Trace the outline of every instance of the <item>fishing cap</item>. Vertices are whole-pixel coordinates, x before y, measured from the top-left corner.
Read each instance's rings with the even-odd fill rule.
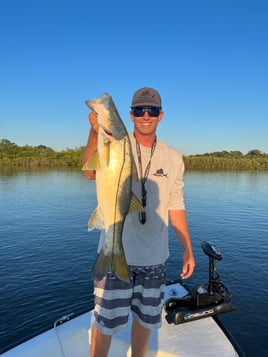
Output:
[[[132,101],[131,107],[157,107],[161,108],[162,107],[160,94],[154,89],[148,87],[144,87],[144,88],[139,89],[134,93]]]

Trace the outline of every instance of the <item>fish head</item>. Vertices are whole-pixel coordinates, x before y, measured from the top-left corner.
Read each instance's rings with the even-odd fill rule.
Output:
[[[98,124],[101,129],[104,136],[110,141],[115,140],[121,140],[127,135],[127,131],[124,124],[119,115],[111,96],[105,93],[98,98],[86,101],[86,105],[92,110],[98,114]]]

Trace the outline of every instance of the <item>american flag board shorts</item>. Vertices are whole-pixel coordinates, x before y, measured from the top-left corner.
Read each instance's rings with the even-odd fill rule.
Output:
[[[161,317],[166,279],[166,267],[164,263],[159,265],[139,267],[137,266],[129,266],[130,276],[131,274],[130,282],[125,282],[117,278],[114,273],[110,272],[102,279],[94,282],[95,307],[94,312],[94,323],[99,330],[105,334],[112,335],[121,330],[127,326],[130,310],[134,318],[144,327],[150,329],[156,329],[161,327]]]

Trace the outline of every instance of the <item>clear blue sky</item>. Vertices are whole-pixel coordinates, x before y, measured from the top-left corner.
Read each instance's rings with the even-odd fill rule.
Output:
[[[185,155],[226,150],[238,150],[246,153],[253,148],[268,153],[268,0],[132,0],[7,0],[0,4],[0,139],[7,139],[19,145],[45,145],[59,151],[68,148],[76,148],[86,144],[88,133],[88,110],[84,102],[106,91],[111,95],[128,130],[133,131],[129,116],[129,109],[133,92],[140,87],[149,86],[156,88],[161,93],[165,115],[158,128],[158,137],[177,148]]]

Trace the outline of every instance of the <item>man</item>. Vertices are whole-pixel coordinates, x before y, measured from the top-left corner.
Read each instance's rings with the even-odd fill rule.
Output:
[[[132,357],[144,357],[147,351],[151,330],[161,327],[161,315],[165,285],[165,264],[169,255],[168,240],[168,222],[170,221],[183,248],[183,267],[180,275],[182,279],[189,278],[193,272],[195,264],[187,222],[183,198],[183,182],[184,166],[181,154],[156,138],[156,132],[158,124],[164,116],[160,94],[154,89],[146,87],[138,90],[134,93],[131,106],[130,117],[134,125],[134,134],[130,136],[132,151],[139,175],[139,183],[133,183],[133,191],[140,199],[144,207],[144,212],[134,213],[127,216],[124,227],[123,236],[123,244],[127,261],[131,275],[130,283],[121,281],[113,273],[108,273],[106,277],[95,283],[95,320],[92,328],[91,341],[91,357],[107,357],[110,346],[112,335],[127,325],[128,317],[131,310],[133,317],[131,339]],[[91,128],[87,145],[84,153],[83,162],[85,162],[97,148],[98,132],[97,114],[93,112],[89,116]],[[95,179],[94,171],[85,171],[87,179]]]

